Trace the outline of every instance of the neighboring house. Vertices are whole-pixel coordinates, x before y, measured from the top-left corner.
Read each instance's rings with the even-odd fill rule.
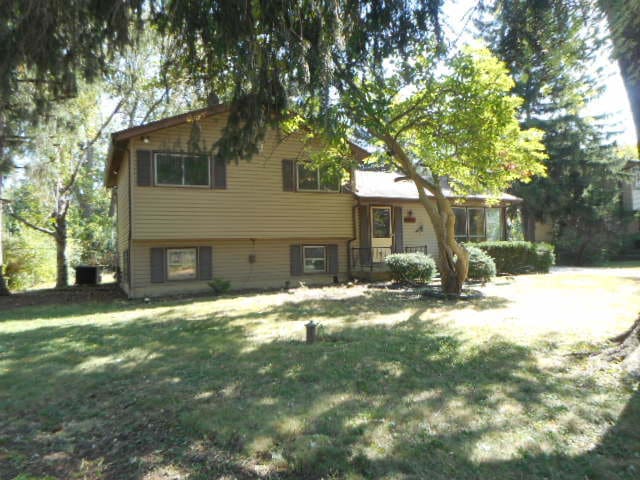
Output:
[[[629,179],[622,184],[622,199],[623,209],[628,212],[634,212],[635,214],[627,227],[627,233],[631,235],[633,239],[630,244],[625,247],[632,250],[627,254],[632,254],[632,258],[636,259],[640,252],[640,238],[637,237],[640,233],[640,160],[633,161],[629,161],[625,167],[625,171],[629,174]]]
[[[117,244],[120,285],[131,298],[209,290],[208,282],[215,277],[230,280],[233,289],[280,287],[299,284],[327,284],[384,269],[384,256],[395,251],[421,251],[437,255],[437,246],[431,223],[419,202],[415,184],[405,181],[395,182],[396,174],[355,170],[342,184],[319,169],[304,166],[305,148],[303,134],[283,135],[275,129],[267,133],[261,152],[249,160],[236,163],[215,162],[208,153],[226,124],[228,110],[224,105],[192,112],[113,133],[105,184],[113,190],[117,214]],[[501,239],[505,234],[504,206],[520,199],[505,194],[496,205],[489,207],[481,196],[455,200],[459,240]],[[357,162],[367,156],[367,152],[353,144],[352,153]]]

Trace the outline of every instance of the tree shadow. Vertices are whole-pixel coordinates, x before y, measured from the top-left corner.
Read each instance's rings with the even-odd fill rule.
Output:
[[[286,302],[255,312],[214,312],[183,318],[178,311],[183,302],[163,303],[177,308],[160,313],[143,304],[129,320],[103,325],[99,323],[46,326],[0,335],[0,456],[0,478],[13,478],[21,472],[67,478],[77,475],[101,478],[136,479],[173,469],[193,478],[321,478],[354,475],[358,478],[539,478],[528,474],[528,468],[547,465],[545,458],[532,457],[513,462],[479,463],[469,462],[469,451],[485,436],[499,433],[505,426],[482,419],[506,407],[528,411],[540,410],[552,420],[564,413],[553,406],[553,399],[575,396],[588,399],[590,392],[563,381],[541,367],[529,348],[496,337],[483,344],[471,343],[459,332],[422,318],[430,308],[459,308],[444,301],[410,304],[407,299],[380,291],[347,299],[310,299]],[[250,325],[271,316],[285,321],[304,320],[306,316],[330,318],[339,315],[348,322],[377,314],[401,313],[411,307],[406,319],[392,325],[333,325],[314,346],[289,338],[254,338]],[[501,299],[476,300],[473,308],[500,308]],[[82,315],[106,311],[104,307],[87,305]],[[611,460],[616,454],[609,446],[602,454]],[[107,312],[127,311],[126,306],[117,306]],[[637,420],[637,404],[632,413]]]

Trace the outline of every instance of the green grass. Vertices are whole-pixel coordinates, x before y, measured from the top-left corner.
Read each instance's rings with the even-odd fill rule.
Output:
[[[616,366],[599,367],[590,360],[568,353],[597,350],[609,336],[622,330],[640,310],[640,272],[637,268],[619,276],[579,273],[502,278],[485,288],[485,298],[459,303],[423,299],[405,292],[351,288],[301,289],[294,292],[183,301],[125,302],[23,308],[0,312],[0,479],[24,478],[149,479],[163,478],[410,479],[512,479],[636,479],[640,474],[640,396],[636,385],[623,380]],[[320,343],[304,345],[304,323],[312,319],[321,323]]]

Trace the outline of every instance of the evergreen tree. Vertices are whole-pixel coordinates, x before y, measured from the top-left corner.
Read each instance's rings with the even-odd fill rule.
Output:
[[[524,98],[522,123],[526,126],[534,126],[543,130],[549,155],[548,163],[549,175],[545,178],[538,178],[526,185],[516,184],[512,191],[524,199],[523,210],[526,237],[535,241],[535,222],[551,219],[554,229],[554,235],[561,260],[577,263],[599,259],[615,242],[616,235],[608,232],[617,222],[617,196],[616,185],[620,177],[620,166],[612,146],[594,119],[584,118],[580,110],[600,92],[597,80],[591,72],[595,50],[601,45],[591,20],[569,2],[519,0],[515,1],[495,1],[489,11],[489,19],[480,23],[494,49],[508,64],[516,81],[515,91]]]

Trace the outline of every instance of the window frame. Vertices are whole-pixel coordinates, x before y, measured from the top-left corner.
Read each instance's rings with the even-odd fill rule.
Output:
[[[212,183],[211,166],[211,157],[208,155],[190,153],[170,152],[162,151],[153,151],[153,185],[161,187],[194,188],[208,189],[211,188]],[[182,159],[182,184],[167,184],[158,182],[158,156],[161,155],[179,157]],[[185,184],[185,179],[184,158],[186,157],[202,157],[207,159],[207,184],[199,185]]]
[[[370,226],[371,238],[384,239],[393,238],[393,221],[392,214],[393,216],[393,211],[391,206],[379,205],[375,206],[373,205],[369,208],[371,209],[370,218]],[[374,235],[375,230],[374,215],[373,211],[377,209],[380,210],[387,210],[389,213],[389,226],[388,224],[389,230],[389,237],[378,237]]]
[[[165,278],[167,282],[178,282],[191,281],[198,280],[199,274],[199,247],[166,247],[165,250]],[[169,255],[170,251],[174,251],[177,250],[191,250],[195,251],[195,261],[194,276],[186,278],[171,278],[169,268]]]
[[[302,250],[301,254],[302,258],[302,273],[306,275],[311,274],[326,274],[328,270],[327,253],[327,245],[302,245]],[[312,248],[322,248],[324,256],[323,257],[324,269],[321,271],[316,270],[310,271],[307,270],[306,261],[306,250]],[[314,259],[318,259],[320,257],[310,257]]]
[[[461,209],[465,211],[465,232],[464,236],[460,235],[456,235],[455,238],[457,242],[469,242],[467,243],[476,242],[487,241],[487,229],[488,225],[487,218],[487,209],[496,209],[500,211],[500,234],[501,238],[504,238],[504,226],[502,222],[502,209],[505,207],[486,207],[464,206],[452,206],[453,209]],[[484,233],[482,236],[474,235],[470,235],[470,219],[469,210],[483,210],[484,218],[483,224],[484,228]]]
[[[304,162],[295,162],[295,174],[296,180],[295,184],[296,188],[296,191],[303,192],[309,192],[340,193],[341,189],[341,185],[338,183],[336,190],[330,189],[322,189],[321,186],[320,167],[310,167],[315,170],[316,176],[316,189],[300,188],[300,174],[299,170],[301,166],[304,168],[310,168],[305,166]]]

